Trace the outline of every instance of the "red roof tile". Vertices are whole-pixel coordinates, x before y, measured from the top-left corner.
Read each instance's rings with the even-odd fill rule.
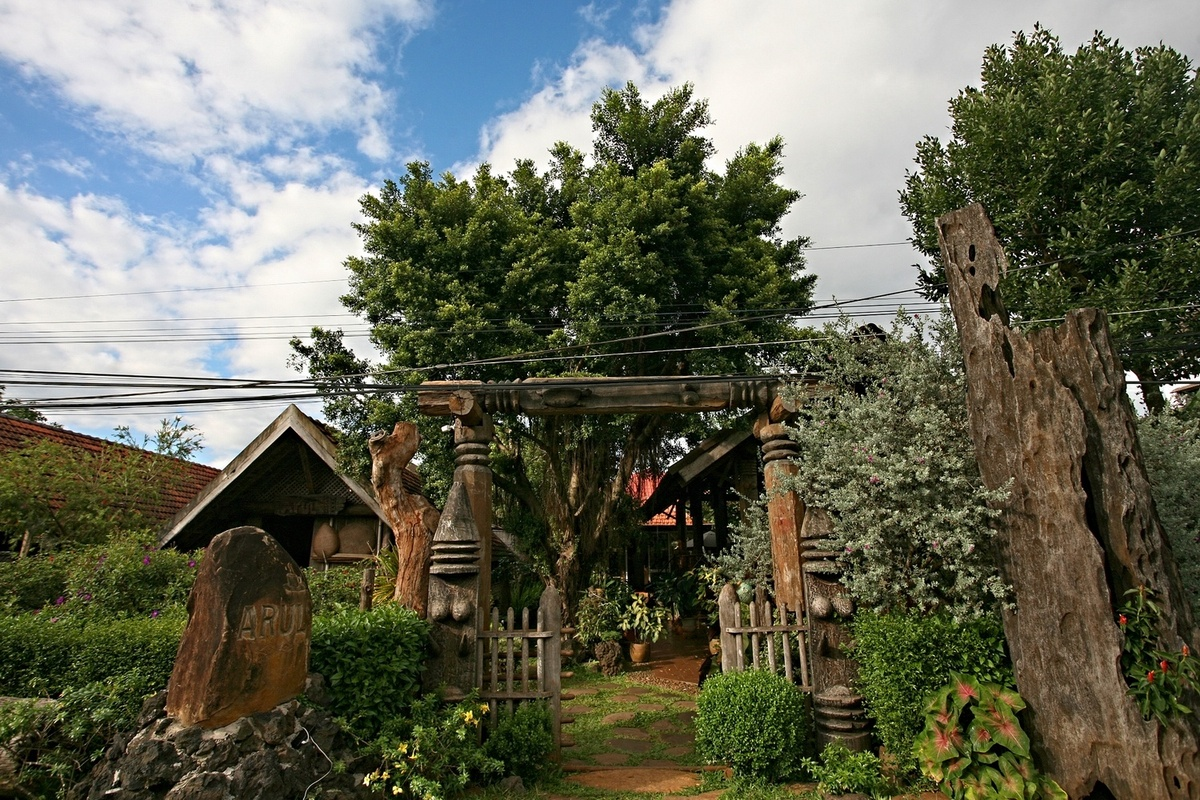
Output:
[[[215,468],[123,445],[95,437],[66,430],[42,423],[25,421],[0,413],[0,453],[23,448],[41,441],[48,441],[96,455],[107,448],[117,448],[139,454],[141,458],[170,460],[179,467],[179,479],[170,481],[152,502],[147,502],[141,511],[154,520],[165,521],[190,502],[221,471]]]
[[[627,490],[637,506],[643,505],[653,494],[662,480],[664,476],[643,472],[636,472],[631,476]],[[644,526],[672,527],[676,526],[676,505],[668,505],[663,511],[656,514],[644,522]],[[685,512],[685,525],[690,527],[692,523],[690,512]]]

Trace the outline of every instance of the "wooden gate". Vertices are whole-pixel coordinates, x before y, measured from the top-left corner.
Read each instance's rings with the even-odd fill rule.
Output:
[[[739,672],[748,669],[765,669],[782,674],[805,692],[812,692],[812,683],[807,654],[807,628],[801,612],[789,608],[782,603],[775,607],[768,601],[761,604],[755,602],[749,603],[749,625],[743,623],[741,604],[731,583],[723,588],[718,600],[721,647],[721,664],[723,672]],[[793,661],[793,648],[799,657]]]
[[[542,594],[534,626],[530,626],[529,608],[522,609],[519,628],[514,610],[509,608],[502,623],[499,609],[492,609],[491,617],[478,633],[476,670],[481,698],[489,705],[491,721],[495,724],[501,704],[512,712],[522,701],[541,700],[547,702],[551,715],[555,752],[559,752],[561,745],[561,610],[560,594],[554,587],[548,587]]]

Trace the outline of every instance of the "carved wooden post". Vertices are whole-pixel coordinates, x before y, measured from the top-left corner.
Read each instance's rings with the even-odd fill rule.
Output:
[[[428,570],[432,535],[438,523],[438,512],[424,496],[407,492],[403,484],[403,475],[418,447],[420,438],[415,425],[407,422],[397,422],[391,434],[375,434],[368,443],[372,459],[372,482],[386,521],[393,531],[397,552],[397,570],[394,596],[397,601],[413,609],[421,616],[425,617],[428,589]]]
[[[1115,618],[1125,590],[1145,585],[1156,593],[1163,611],[1159,633],[1177,653],[1188,639],[1195,646],[1195,629],[1176,566],[1153,508],[1121,365],[1114,353],[1105,316],[1094,310],[1072,311],[1058,328],[1023,335],[1009,329],[998,289],[1007,262],[982,207],[975,205],[940,218],[938,226],[953,312],[962,342],[967,380],[970,426],[983,481],[991,489],[1013,482],[1002,519],[1001,564],[1015,594],[1017,613],[1004,616],[1018,689],[1028,703],[1034,747],[1048,773],[1075,799],[1089,795],[1144,800],[1200,797],[1200,727],[1194,714],[1175,719],[1169,726],[1143,720],[1128,693],[1120,664],[1123,637]],[[1195,707],[1195,693],[1179,698]]]
[[[468,494],[480,542],[480,604],[486,611],[491,608],[492,514],[492,473],[489,463],[490,446],[494,438],[494,424],[472,393],[461,390],[453,394],[449,402],[450,410],[455,414],[454,437],[456,458],[455,481],[462,483]]]
[[[479,616],[480,560],[481,546],[467,491],[462,483],[454,481],[433,540],[429,584],[429,619],[432,624],[430,640],[432,655],[427,664],[425,678],[427,691],[444,686],[443,697],[455,702],[476,686],[476,646]]]
[[[728,629],[741,626],[741,614],[740,603],[735,590],[732,584],[726,583],[719,595],[718,604],[721,650],[721,664],[722,672],[732,672],[740,670],[742,658],[739,647],[740,639],[733,634],[727,633]]]
[[[805,509],[804,504],[794,492],[782,490],[781,485],[785,479],[797,475],[797,466],[790,461],[800,454],[796,445],[788,436],[783,423],[772,423],[768,415],[762,414],[755,426],[755,434],[761,442],[764,462],[764,478],[768,501],[768,513],[772,544],[772,555],[776,601],[793,608],[805,608],[800,538]]]
[[[848,625],[855,609],[847,589],[841,582],[841,571],[836,562],[837,553],[830,537],[833,532],[828,515],[817,509],[808,509],[801,534],[804,548],[803,563],[809,632],[810,665],[812,670],[814,717],[819,751],[832,741],[839,741],[852,751],[864,751],[870,746],[871,736],[862,698],[853,688],[857,679],[858,664],[845,650],[852,637]]]

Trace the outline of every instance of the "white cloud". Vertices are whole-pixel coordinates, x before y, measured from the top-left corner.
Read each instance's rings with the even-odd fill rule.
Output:
[[[781,134],[787,143],[784,182],[804,193],[784,226],[788,235],[809,235],[817,246],[905,240],[910,232],[896,198],[920,136],[948,134],[947,102],[960,88],[977,82],[984,47],[1010,41],[1012,30],[1030,30],[1038,20],[1061,37],[1066,48],[1073,49],[1099,28],[1130,47],[1162,41],[1196,58],[1200,55],[1200,5],[1184,0],[1132,3],[1073,0],[1050,4],[1024,0],[1002,4],[922,2],[883,4],[866,0],[837,3],[795,2],[730,3],[725,0],[678,0],[665,11],[659,23],[639,29],[637,51],[591,40],[581,45],[570,65],[517,109],[491,122],[482,133],[480,158],[507,170],[518,156],[541,158],[553,141],[565,139],[585,149],[591,139],[588,110],[602,87],[634,80],[651,97],[667,85],[694,82],[698,96],[708,98],[715,123],[710,132],[723,159],[745,144]],[[913,286],[918,255],[903,247],[810,253],[810,269],[819,275],[817,297],[845,299]]]
[[[17,64],[27,76],[46,80],[69,101],[89,112],[102,127],[161,158],[179,163],[215,151],[243,152],[258,147],[278,145],[292,135],[346,128],[358,132],[361,152],[373,158],[385,158],[391,151],[380,121],[388,113],[388,97],[367,75],[378,68],[375,58],[376,35],[398,24],[412,30],[429,17],[429,0],[198,0],[186,4],[153,0],[109,0],[81,3],[70,0],[10,0],[0,4],[0,56]]]

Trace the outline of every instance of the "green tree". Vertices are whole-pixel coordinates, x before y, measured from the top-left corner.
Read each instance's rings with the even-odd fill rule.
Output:
[[[1139,420],[1138,435],[1153,493],[1156,508],[1180,570],[1182,580],[1195,614],[1200,615],[1200,493],[1196,493],[1196,482],[1200,475],[1200,417],[1177,412],[1150,415]]]
[[[364,256],[347,259],[351,290],[342,298],[346,307],[371,324],[373,342],[388,360],[374,366],[350,352],[338,332],[315,329],[311,343],[294,342],[295,362],[323,385],[327,417],[358,441],[412,409],[386,395],[386,384],[431,379],[511,380],[533,376],[669,376],[759,371],[771,361],[770,341],[795,336],[792,319],[810,307],[813,277],[803,275],[802,239],[783,239],[780,220],[800,195],[779,185],[783,145],[780,139],[742,149],[718,173],[706,165],[715,148],[700,132],[711,123],[707,107],[686,85],[648,103],[633,84],[605,91],[591,112],[595,140],[591,158],[564,142],[553,147],[548,171],[539,172],[532,161],[521,161],[504,177],[485,164],[468,181],[446,174],[435,180],[427,164],[411,163],[405,176],[362,199]],[[540,542],[550,575],[571,603],[586,571],[620,516],[629,475],[684,424],[663,415],[614,418],[510,417],[497,418],[496,481]]]
[[[0,413],[31,422],[45,422],[45,417],[35,408],[24,401],[12,399],[5,399],[5,387],[0,385]]]
[[[916,170],[908,173],[900,204],[913,227],[915,245],[931,258],[932,268],[921,275],[922,284],[933,294],[944,292],[935,223],[937,216],[977,200],[986,208],[1012,265],[1001,286],[1006,307],[1020,322],[1053,322],[1074,306],[1094,306],[1107,310],[1125,366],[1140,378],[1148,407],[1157,412],[1165,406],[1159,383],[1193,375],[1200,366],[1198,341],[1200,281],[1200,203],[1200,92],[1195,71],[1187,57],[1163,45],[1129,51],[1100,33],[1070,56],[1052,33],[1037,26],[1031,34],[1017,33],[1010,47],[992,46],[984,54],[980,88],[965,87],[949,104],[954,126],[948,143],[928,136],[917,144]]]

